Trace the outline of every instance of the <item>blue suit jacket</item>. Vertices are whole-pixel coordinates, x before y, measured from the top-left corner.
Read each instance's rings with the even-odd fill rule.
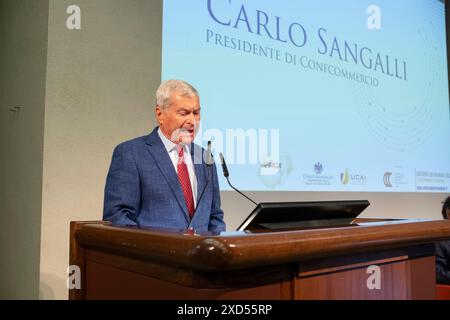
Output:
[[[166,229],[186,230],[190,223],[190,218],[185,200],[177,174],[168,154],[157,132],[156,127],[150,135],[122,143],[115,148],[105,187],[103,220],[111,221],[114,225],[129,225],[143,227],[152,227]],[[193,228],[198,232],[212,231],[216,232],[225,231],[225,225],[221,208],[219,187],[216,166],[208,167],[203,160],[204,149],[193,143],[190,148],[197,180],[198,191],[196,211],[192,223]],[[207,184],[207,187],[201,200],[199,198],[202,191]],[[208,184],[208,170],[210,170]]]

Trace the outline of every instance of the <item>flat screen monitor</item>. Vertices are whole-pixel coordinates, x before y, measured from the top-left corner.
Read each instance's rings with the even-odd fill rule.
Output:
[[[282,202],[260,203],[256,207],[239,227],[237,231],[272,230],[279,230],[300,229],[329,227],[347,225],[351,225],[357,216],[366,208],[371,204],[366,200],[350,200],[348,201],[290,202]]]

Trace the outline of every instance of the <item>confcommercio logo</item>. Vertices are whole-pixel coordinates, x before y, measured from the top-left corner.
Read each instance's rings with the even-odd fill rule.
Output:
[[[315,163],[314,168],[315,173],[318,175],[320,175],[323,171],[323,166],[320,162],[316,162],[318,163]]]
[[[323,175],[324,171],[324,167],[322,163],[320,162],[316,162],[313,166],[313,168],[314,174],[303,174],[304,183],[307,185],[318,186],[329,186],[335,183],[334,179],[336,178],[335,177],[331,175]]]

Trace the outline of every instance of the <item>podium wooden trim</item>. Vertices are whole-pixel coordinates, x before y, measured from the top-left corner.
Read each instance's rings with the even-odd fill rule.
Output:
[[[219,235],[206,234],[196,235],[147,229],[115,227],[106,222],[71,222],[70,241],[70,264],[79,266],[81,271],[81,290],[69,290],[69,299],[434,299],[436,292],[434,253],[434,242],[450,238],[450,221],[371,221],[360,219],[359,225],[335,228],[259,233],[230,232]],[[380,288],[369,288],[368,266],[377,266],[381,275]]]

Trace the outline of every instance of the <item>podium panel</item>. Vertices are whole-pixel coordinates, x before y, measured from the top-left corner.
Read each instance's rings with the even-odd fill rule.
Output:
[[[70,265],[77,265],[81,272],[81,288],[69,290],[69,299],[246,299],[250,300],[265,299],[275,300],[320,299],[434,299],[436,295],[434,252],[434,242],[450,238],[450,221],[379,221],[359,219],[357,225],[334,228],[254,233],[238,232],[194,235],[160,230],[114,227],[105,222],[72,222],[70,238]]]

